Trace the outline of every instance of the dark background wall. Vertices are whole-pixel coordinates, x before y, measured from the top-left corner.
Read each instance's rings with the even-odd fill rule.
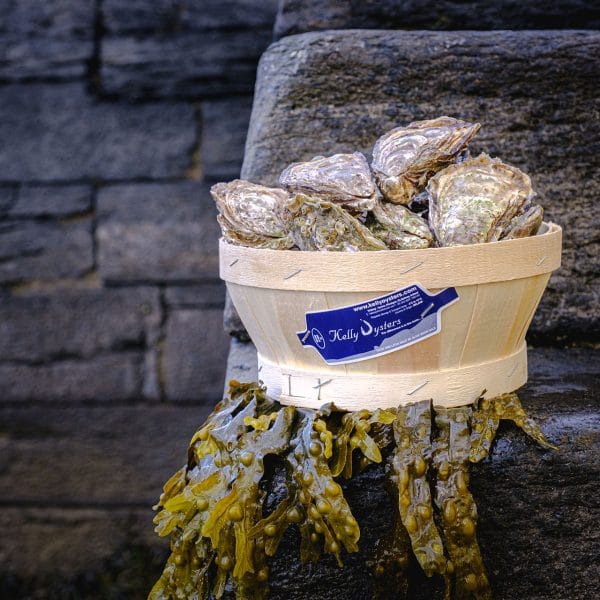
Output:
[[[258,57],[271,40],[277,2],[270,0],[127,0],[1,0],[0,31],[0,396],[6,401],[187,401],[212,403],[221,393],[227,344],[220,322],[225,290],[218,279],[216,248],[218,229],[208,189],[216,180],[231,179],[239,173]]]
[[[0,598],[143,598],[158,574],[168,543],[154,535],[151,510],[167,477],[182,463],[190,436],[222,393],[228,342],[221,323],[225,291],[218,278],[217,251],[218,226],[208,189],[214,181],[232,179],[239,174],[258,58],[271,41],[276,9],[275,0],[0,0],[0,448],[0,529]]]

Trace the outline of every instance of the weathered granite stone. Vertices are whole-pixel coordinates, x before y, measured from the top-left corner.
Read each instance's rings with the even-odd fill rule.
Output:
[[[257,60],[272,38],[271,32],[277,6],[276,0],[265,0],[184,2],[180,0],[162,0],[150,3],[142,0],[124,3],[117,0],[109,0],[102,5],[106,33],[102,40],[102,58],[101,73],[102,89],[109,94],[119,94],[134,98],[163,97],[219,97],[230,94],[252,93]]]
[[[76,278],[90,271],[93,267],[93,240],[91,230],[91,218],[81,222],[71,223],[62,223],[58,221],[43,222],[21,221],[0,221],[0,284],[12,283],[34,279],[52,279],[64,277]]]
[[[49,216],[66,217],[89,212],[92,208],[92,190],[90,186],[82,185],[36,186],[26,185],[19,188],[16,201],[6,213],[9,217],[45,217]]]
[[[511,0],[481,0],[477,1],[451,0],[416,0],[408,2],[401,0],[351,0],[344,2],[333,0],[281,0],[274,31],[276,39],[287,35],[319,30],[364,28],[373,29],[476,30],[513,29],[600,29],[600,8],[595,0],[570,0],[563,2],[548,2],[544,0],[528,0],[522,3]]]
[[[600,270],[595,203],[600,190],[600,154],[592,150],[600,141],[600,122],[591,117],[597,108],[597,81],[600,75],[600,33],[591,31],[515,32],[394,32],[356,31],[313,33],[290,37],[271,46],[261,60],[242,176],[267,185],[276,183],[281,170],[292,161],[305,160],[315,155],[358,150],[369,153],[376,138],[398,124],[445,114],[482,122],[483,128],[471,147],[474,153],[484,150],[530,173],[548,219],[558,221],[564,228],[563,266],[551,281],[532,326],[529,339],[537,341],[598,340],[600,333]]]
[[[48,364],[14,364],[0,363],[0,394],[4,401],[16,401],[20,402],[31,401],[45,402],[68,401],[87,401],[114,402],[140,399],[143,395],[142,385],[143,379],[143,353],[124,351],[86,359],[70,360],[72,359],[55,360]]]
[[[252,343],[240,341],[239,339],[233,338],[231,342],[227,362],[227,368],[224,385],[224,394],[229,389],[229,380],[236,380],[241,382],[258,381],[256,349]]]
[[[62,181],[88,179],[123,179],[172,177],[183,176],[189,165],[196,140],[194,110],[189,104],[175,102],[149,103],[135,107],[126,102],[97,103],[86,91],[83,83],[6,85],[0,88],[0,139],[11,140],[10,144],[0,144],[0,181]]]
[[[239,177],[244,152],[244,148],[252,104],[252,97],[242,97],[224,100],[206,101],[201,104],[202,118],[202,166],[204,178],[212,181],[219,180],[227,181]]]
[[[200,97],[218,97],[223,95],[252,93],[257,60],[272,39],[270,30],[235,30],[231,31],[208,30],[201,32],[179,33],[175,36],[149,37],[128,36],[124,37],[103,36],[102,43],[101,83],[103,92],[125,96],[131,99],[173,97],[195,98]]]
[[[122,33],[168,33],[175,34],[181,31],[200,31],[209,29],[256,28],[271,28],[277,9],[278,0],[202,0],[202,2],[191,2],[184,0],[129,0],[125,2],[118,0],[102,0],[103,25],[109,34]]]
[[[168,307],[185,308],[223,308],[225,299],[225,285],[223,281],[215,281],[196,285],[168,287],[165,291],[165,301]]]
[[[14,186],[0,186],[0,217],[3,217],[9,213],[17,201],[17,188]]]
[[[192,182],[161,184],[125,184],[106,187],[99,190],[97,202],[98,225],[96,230],[100,276],[110,281],[196,281],[207,278],[217,279],[218,275],[217,241],[219,234],[215,208],[206,185]]]
[[[163,354],[163,376],[165,395],[168,400],[186,402],[196,402],[214,403],[221,398],[228,346],[228,339],[222,328],[222,313],[220,309],[178,309],[171,311],[167,320]]]
[[[159,326],[161,314],[157,289],[148,288],[130,288],[124,289],[101,289],[59,290],[54,293],[38,293],[27,295],[4,295],[0,297],[0,361],[13,361],[28,364],[46,363],[55,360],[68,360],[76,358],[90,358],[102,353],[124,350],[142,350],[153,329]]]
[[[88,63],[93,54],[94,40],[95,0],[47,0],[43,2],[36,0],[2,0],[2,18],[0,22],[0,79],[13,81],[37,78],[49,79],[81,77],[86,74]]]
[[[109,405],[67,406],[63,404],[10,405],[3,401],[0,405],[0,484],[2,491],[0,551],[0,597],[8,599],[41,598],[87,598],[100,600],[111,597],[144,598],[162,570],[169,542],[153,532],[151,507],[160,495],[163,484],[184,461],[189,440],[207,414],[209,407],[136,404],[131,406]]]
[[[525,407],[540,424],[547,437],[560,448],[557,452],[540,449],[516,428],[502,425],[489,459],[471,468],[471,488],[479,510],[478,537],[496,600],[562,600],[566,598],[593,600],[597,594],[597,497],[600,492],[600,418],[597,383],[600,366],[600,352],[593,350],[531,349],[530,354],[530,381],[520,394]],[[394,508],[385,488],[384,467],[370,468],[344,485],[345,494],[361,527],[360,553],[344,557],[344,568],[340,570],[332,559],[303,567],[298,558],[298,537],[293,531],[285,536],[271,564],[271,600],[339,600],[352,597],[357,600],[371,600],[373,580],[368,562],[376,541],[386,533],[393,522]],[[227,377],[249,381],[256,364],[253,345],[232,343]],[[426,580],[414,562],[410,568],[411,584],[408,597],[412,600],[442,599],[443,591],[440,579]],[[286,494],[281,486],[275,485],[268,501]],[[248,370],[249,378],[240,377],[240,368]]]
[[[15,403],[2,405],[0,415],[3,449],[0,459],[0,480],[3,491],[3,502],[18,506],[29,504],[76,505],[133,505],[150,508],[158,499],[164,483],[185,459],[188,442],[212,406],[148,404],[122,405],[110,403],[110,397],[105,397],[104,402],[91,405],[41,404],[30,406]],[[152,527],[148,522],[146,526],[151,533]]]
[[[226,292],[225,305],[223,315],[223,325],[226,332],[231,336],[243,342],[248,342],[250,338],[237,312],[229,294]]]
[[[113,591],[96,575],[106,568],[105,561],[118,551],[123,552],[127,547],[142,543],[157,552],[161,542],[152,538],[151,510],[135,507],[100,507],[96,506],[68,507],[46,507],[32,506],[23,508],[3,507],[0,516],[0,526],[4,531],[0,548],[2,571],[0,578],[0,592],[5,599],[30,598],[73,598],[82,597],[91,598],[110,598],[115,587],[115,574],[111,574]],[[126,597],[141,598],[139,587],[122,581],[118,584],[123,592],[131,592]],[[66,585],[64,579],[70,582],[70,586]]]

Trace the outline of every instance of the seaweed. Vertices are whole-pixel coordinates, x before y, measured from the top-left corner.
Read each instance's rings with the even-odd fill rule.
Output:
[[[458,600],[468,599],[473,597],[477,600],[491,600],[491,590],[476,537],[477,509],[469,488],[469,458],[471,446],[469,432],[469,421],[472,410],[469,406],[449,409],[436,409],[435,422],[438,434],[433,443],[433,462],[436,474],[435,491],[435,504],[441,516],[440,521],[446,547],[450,559],[447,564],[447,574],[451,576],[454,582],[454,597]]]
[[[263,600],[268,597],[269,559],[274,556],[288,527],[297,527],[300,534],[300,557],[303,562],[319,560],[323,553],[333,556],[341,568],[343,553],[359,551],[360,527],[350,508],[338,477],[351,478],[356,471],[383,460],[382,450],[387,448],[387,485],[399,511],[385,536],[377,542],[370,561],[373,571],[373,597],[382,600],[387,597],[406,598],[409,587],[409,564],[413,555],[427,576],[440,575],[445,579],[445,598],[488,600],[492,595],[476,535],[477,509],[469,489],[469,463],[481,461],[489,453],[501,419],[511,420],[543,447],[554,448],[524,410],[515,393],[478,401],[476,405],[450,409],[434,407],[429,400],[389,410],[364,410],[348,413],[336,412],[332,406],[323,406],[319,411],[285,406],[268,398],[260,384],[231,381],[228,394],[191,439],[186,464],[169,479],[155,508],[156,533],[170,537],[171,552],[162,574],[149,595],[150,600],[221,598],[231,588],[238,600]],[[285,467],[286,498],[264,511],[271,474],[265,471],[265,457],[277,454]]]
[[[500,420],[510,420],[540,445],[549,449],[557,450],[557,447],[549,443],[536,423],[524,410],[518,397],[515,393],[509,393],[490,399],[480,398],[471,420],[471,447],[469,457],[470,462],[478,463],[488,455],[499,425]]]
[[[424,401],[400,407],[393,425],[396,447],[392,463],[392,471],[398,487],[398,503],[401,520],[409,535],[414,553],[420,565],[428,577],[436,573],[444,575],[446,569],[446,561],[442,541],[434,521],[430,485],[427,475],[431,460],[431,426],[432,410],[430,401]]]

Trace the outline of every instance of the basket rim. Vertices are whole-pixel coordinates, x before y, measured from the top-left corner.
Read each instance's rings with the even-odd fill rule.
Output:
[[[497,282],[549,274],[561,266],[562,227],[552,222],[543,222],[541,233],[530,237],[461,246],[407,250],[392,250],[349,252],[335,252],[259,249],[230,244],[221,237],[219,241],[220,275],[227,283],[262,288],[302,291],[388,291],[417,282],[426,287],[437,288]]]

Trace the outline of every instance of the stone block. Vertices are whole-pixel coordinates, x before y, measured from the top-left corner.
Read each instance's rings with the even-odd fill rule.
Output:
[[[4,533],[0,542],[0,593],[4,599],[29,598],[111,598],[117,590],[126,598],[139,598],[148,593],[153,582],[144,571],[150,570],[155,577],[160,576],[159,557],[164,558],[164,543],[152,531],[152,514],[150,510],[136,507],[83,507],[79,508],[49,507],[3,508],[0,523]]]
[[[205,417],[209,407],[136,404],[131,406],[99,405],[76,406],[39,404],[31,406],[2,403],[0,407],[0,486],[3,490],[0,545],[0,597],[5,598],[144,598],[162,571],[169,543],[153,532],[151,507],[159,497],[163,484],[186,460],[188,442]],[[105,371],[105,379],[112,377],[111,371]]]
[[[219,229],[216,219],[216,210],[205,185],[192,182],[170,184],[125,184],[106,187],[99,191],[97,203],[98,218],[97,235],[99,268],[101,277],[109,281],[196,281],[208,278],[214,279],[218,278],[218,245]]]
[[[0,361],[12,361],[27,364],[48,363],[54,360],[81,358],[89,359],[99,354],[124,350],[143,350],[146,345],[146,340],[160,324],[161,312],[157,290],[150,288],[129,288],[125,289],[84,289],[60,290],[54,293],[38,293],[27,295],[5,295],[0,298]]]
[[[93,268],[93,239],[91,229],[91,218],[77,223],[17,221],[0,221],[0,284],[13,283],[35,279],[76,278],[85,274]]]
[[[219,180],[226,181],[239,177],[244,152],[244,148],[252,104],[251,96],[229,99],[203,102],[201,106],[202,114],[202,165],[204,178],[215,182]]]
[[[144,374],[143,367],[143,353],[125,351],[87,359],[72,360],[68,359],[52,361],[48,364],[13,364],[0,363],[0,394],[5,401],[24,402],[49,402],[63,401],[78,402],[83,401],[114,402],[138,400],[144,396],[142,387]]]
[[[162,373],[166,398],[173,401],[214,403],[221,398],[228,346],[228,338],[222,329],[222,311],[218,309],[183,309],[171,311],[166,324],[166,333],[163,352]]]
[[[193,98],[216,97],[233,94],[251,94],[253,89],[257,60],[272,38],[270,30],[208,30],[200,32],[185,32],[170,36],[103,36],[102,43],[101,85],[104,92],[111,95],[117,94],[131,99],[175,97]]]
[[[0,484],[3,490],[3,503],[15,506],[39,505],[66,506],[134,506],[150,508],[159,497],[164,483],[186,460],[187,444],[212,407],[137,404],[128,406],[114,403],[107,405],[111,398],[107,395],[101,403],[84,406],[72,404],[3,405],[0,409],[3,453],[0,458]],[[104,376],[108,380],[113,376],[111,370],[106,370]],[[148,534],[153,530],[148,522]]]
[[[14,186],[0,186],[0,217],[3,217],[8,214],[14,205],[17,201],[17,188]]]
[[[600,154],[589,150],[600,142],[600,124],[590,117],[597,104],[596,82],[600,76],[600,33],[591,31],[449,32],[356,31],[312,33],[286,38],[271,46],[261,60],[242,176],[268,185],[276,183],[280,172],[288,163],[317,155],[358,150],[369,153],[378,136],[397,125],[445,114],[481,122],[484,127],[472,145],[472,152],[486,151],[529,172],[548,219],[557,221],[564,229],[563,266],[551,281],[533,323],[529,338],[537,342],[596,340],[600,337],[600,271],[595,204],[599,189]]]
[[[248,342],[250,338],[237,312],[229,294],[227,292],[225,302],[225,306],[223,316],[223,323],[225,331],[230,335],[243,342]]]
[[[107,0],[102,7],[107,34],[102,38],[102,60],[101,71],[102,87],[107,93],[124,95],[133,98],[162,97],[218,97],[230,94],[251,94],[253,87],[256,65],[260,55],[272,39],[272,28],[277,8],[277,0],[209,0],[201,3],[176,0],[162,0],[150,3],[140,0],[124,3],[117,0]]]
[[[600,490],[600,419],[597,375],[600,370],[600,351],[584,349],[530,349],[530,381],[519,393],[529,414],[538,421],[548,439],[560,447],[557,451],[548,451],[539,447],[514,427],[503,424],[489,458],[471,468],[470,487],[478,507],[478,537],[495,599],[562,600],[566,598],[593,600],[596,596],[596,567],[591,567],[597,553],[596,499]],[[314,565],[302,565],[299,559],[299,536],[293,531],[285,535],[270,565],[270,596],[271,600],[349,598],[369,600],[373,597],[373,580],[369,563],[377,541],[387,533],[394,521],[396,509],[385,485],[384,464],[368,469],[342,485],[351,508],[361,527],[360,552],[343,557],[344,566],[341,570],[330,557]],[[256,358],[253,345],[234,342],[231,348],[227,378],[253,381]],[[439,578],[426,579],[413,559],[410,565],[411,584],[407,597],[416,600],[442,600],[443,584]],[[284,486],[274,485],[272,495],[267,502],[286,495]]]
[[[165,291],[165,301],[168,306],[178,308],[200,308],[223,309],[225,298],[225,285],[223,281],[216,281],[196,285],[168,287]]]
[[[90,186],[82,185],[34,186],[26,185],[19,188],[16,201],[6,214],[11,217],[46,217],[50,216],[65,217],[82,214],[92,210],[92,190]]]
[[[3,58],[0,64],[0,79],[7,81],[14,81],[30,79],[67,78],[83,77],[87,72],[88,63],[93,54],[94,44],[94,30],[96,9],[94,0],[50,0],[43,2],[35,0],[4,0],[2,6],[2,23],[0,23],[0,54]]]
[[[256,349],[252,343],[244,342],[234,338],[231,342],[227,362],[227,370],[225,380],[224,392],[227,392],[229,380],[236,380],[242,382],[258,381],[257,362]]]
[[[158,33],[176,33],[180,31],[200,31],[209,29],[256,28],[271,28],[276,14],[278,0],[204,0],[200,2],[187,2],[183,0],[130,0],[125,3],[118,0],[103,0],[102,7],[104,27],[110,34],[151,32]]]
[[[101,180],[174,177],[183,177],[190,163],[196,140],[196,126],[193,108],[189,104],[174,102],[150,103],[134,106],[126,102],[98,102],[87,93],[83,83],[37,84],[7,85],[0,88],[0,138],[12,141],[0,147],[0,181],[36,181],[40,182],[91,179]]]
[[[343,29],[413,29],[438,30],[596,29],[600,28],[600,10],[595,0],[573,0],[549,3],[544,0],[529,0],[525,3],[512,0],[480,0],[475,3],[462,0],[420,0],[409,2],[398,0],[351,0],[343,3],[333,0],[281,0],[274,30],[276,39],[289,35],[320,30]]]

